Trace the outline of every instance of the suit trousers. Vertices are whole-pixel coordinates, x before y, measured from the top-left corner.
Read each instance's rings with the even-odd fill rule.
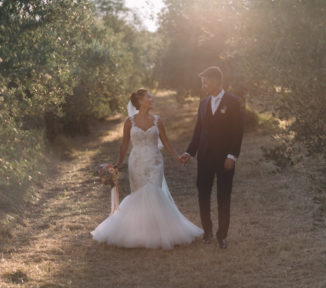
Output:
[[[227,235],[230,222],[230,209],[232,185],[234,173],[235,169],[227,170],[224,169],[224,161],[198,160],[197,165],[197,178],[198,198],[200,210],[200,214],[202,226],[206,235],[212,234],[212,223],[210,210],[210,201],[213,183],[216,175],[217,181],[217,193],[218,215],[218,229],[215,236],[219,239],[225,239]]]

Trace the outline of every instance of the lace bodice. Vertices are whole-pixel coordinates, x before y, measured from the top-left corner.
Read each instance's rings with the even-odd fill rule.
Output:
[[[131,141],[132,143],[133,149],[137,148],[138,149],[153,149],[156,151],[158,150],[158,146],[159,132],[157,125],[158,120],[158,116],[154,114],[154,125],[148,128],[146,131],[135,125],[134,116],[132,116],[129,118],[132,124],[132,127],[130,133]]]
[[[158,116],[154,116],[154,125],[145,130],[135,125],[135,122],[132,115],[129,120],[132,122],[132,127],[130,131],[130,135],[132,144],[132,149],[130,154],[128,163],[129,165],[129,177],[131,189],[132,192],[147,184],[150,184],[158,186],[162,186],[163,172],[163,158],[158,146],[159,132],[157,125],[158,120]]]

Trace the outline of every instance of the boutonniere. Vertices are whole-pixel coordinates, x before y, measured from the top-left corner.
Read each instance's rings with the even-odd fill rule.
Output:
[[[219,111],[224,114],[225,114],[227,110],[227,106],[224,105],[222,109]]]

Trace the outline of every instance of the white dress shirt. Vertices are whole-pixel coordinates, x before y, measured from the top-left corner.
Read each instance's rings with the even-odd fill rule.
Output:
[[[225,92],[223,88],[220,93],[216,96],[211,95],[211,106],[213,115],[214,115],[219,106],[220,103]]]
[[[218,108],[223,96],[225,92],[223,88],[220,93],[216,96],[211,95],[211,107],[213,115],[214,115]],[[232,160],[236,161],[238,159],[233,155],[228,153],[227,158],[233,159]],[[193,158],[189,153],[185,152],[185,154],[191,156],[189,157]]]

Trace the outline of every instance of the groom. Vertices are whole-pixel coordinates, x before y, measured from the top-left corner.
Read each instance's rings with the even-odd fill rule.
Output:
[[[189,159],[197,154],[197,183],[201,222],[204,230],[203,243],[211,243],[213,238],[212,223],[210,213],[210,199],[213,182],[216,174],[217,180],[218,224],[218,230],[216,234],[218,246],[223,249],[227,247],[226,239],[230,221],[230,204],[233,178],[235,169],[235,163],[240,153],[243,133],[243,116],[239,101],[237,97],[223,90],[223,74],[219,67],[211,66],[199,74],[202,82],[202,88],[208,95],[206,98],[202,99],[199,106],[196,125],[191,142],[186,151],[182,156],[184,163],[187,163]]]

